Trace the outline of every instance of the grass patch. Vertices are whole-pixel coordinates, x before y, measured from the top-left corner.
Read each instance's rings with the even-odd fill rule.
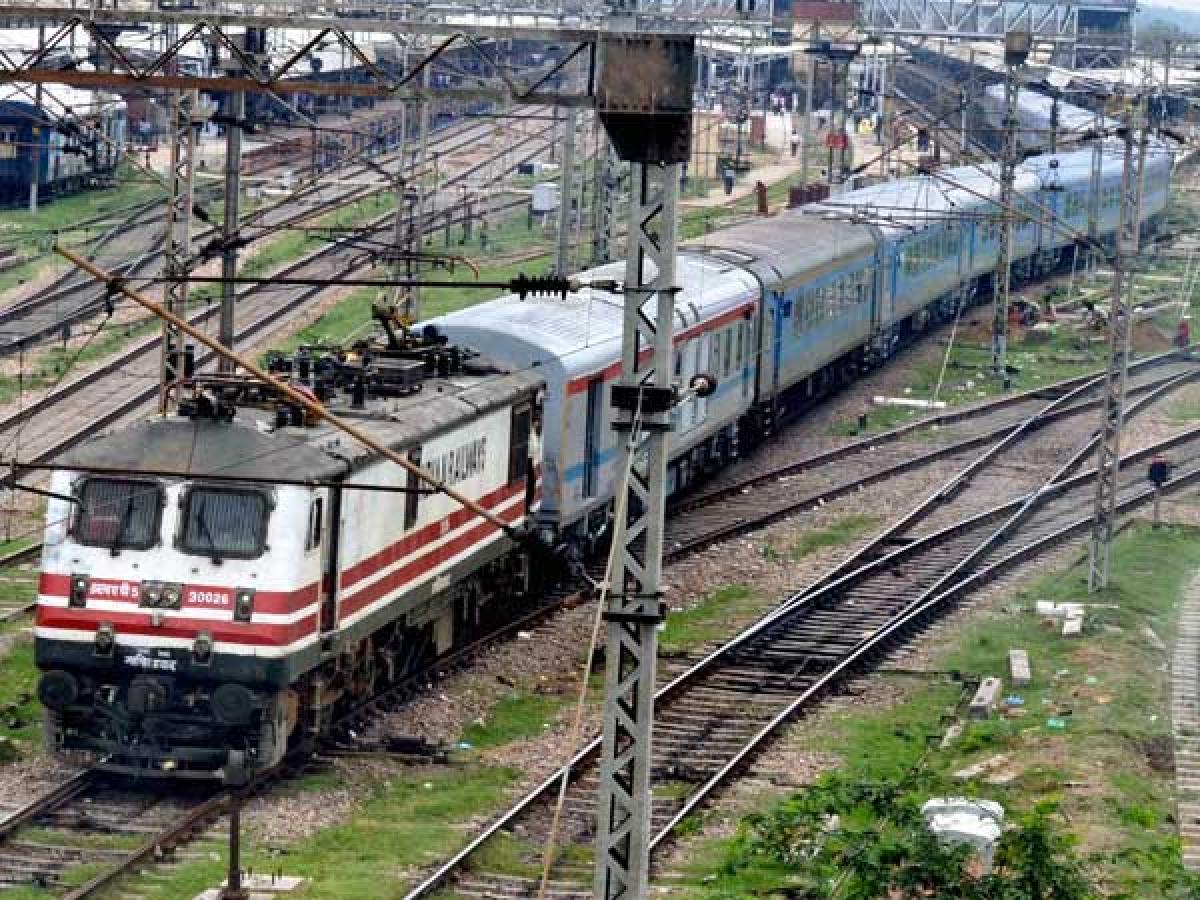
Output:
[[[855,540],[879,526],[883,520],[879,517],[862,514],[853,514],[841,518],[827,527],[806,532],[791,549],[791,557],[795,560],[799,560],[825,548],[841,546]]]
[[[659,636],[659,650],[666,655],[678,655],[685,654],[706,643],[729,635],[732,620],[748,611],[756,609],[762,598],[750,588],[739,583],[719,588],[701,603],[680,611],[673,611],[668,614],[665,625]]]
[[[21,831],[20,839],[24,842],[55,846],[123,850],[134,850],[147,841],[145,835],[96,832],[73,831],[69,833],[57,829],[37,827],[29,827]]]
[[[490,711],[481,725],[477,723],[468,727],[463,735],[462,740],[476,748],[494,747],[515,741],[528,739],[541,734],[566,701],[557,697],[529,694],[515,694],[500,700]]]
[[[1011,375],[1009,388],[991,373],[992,355],[990,346],[959,340],[951,347],[945,372],[936,399],[952,407],[983,401],[1008,393],[1025,391],[1094,371],[1102,364],[1102,359],[1074,335],[1061,331],[1046,340],[1034,343],[1026,340],[1009,343],[1008,364],[1018,370]],[[943,354],[911,365],[904,396],[914,399],[933,399],[943,365]],[[868,434],[885,431],[932,414],[931,410],[898,407],[872,406],[868,412]],[[851,419],[835,423],[830,429],[831,433],[846,436],[860,435],[857,420]]]
[[[0,708],[13,710],[0,716],[0,735],[15,743],[11,745],[21,750],[38,746],[41,736],[41,709],[36,700],[36,683],[38,674],[34,661],[34,652],[32,642],[17,641],[0,661]]]
[[[947,750],[930,753],[927,747],[944,731],[944,715],[962,707],[970,688],[951,680],[936,680],[911,690],[905,701],[880,709],[848,708],[826,716],[810,738],[809,747],[840,756],[842,772],[856,783],[910,783],[916,800],[939,794],[985,797],[1002,803],[1011,821],[1045,802],[1057,803],[1063,821],[1080,841],[1078,851],[1093,879],[1121,897],[1198,896],[1182,870],[1175,829],[1168,707],[1167,653],[1145,635],[1147,625],[1170,645],[1181,598],[1200,564],[1200,540],[1195,529],[1136,526],[1123,533],[1114,545],[1110,588],[1088,597],[1085,561],[1030,582],[987,618],[964,627],[934,660],[939,669],[1005,675],[1009,648],[1020,647],[1029,651],[1035,680],[1029,688],[1013,689],[1023,697],[1025,716],[970,723],[964,736]],[[742,870],[731,864],[738,850],[734,838],[702,843],[691,855],[682,896],[697,899],[782,896],[788,873],[767,868]],[[1089,610],[1083,641],[1066,640],[1030,611],[1037,600],[1076,601],[1117,607]],[[955,781],[952,772],[995,754],[1007,754],[1016,777],[1006,784]],[[1066,719],[1063,731],[1046,726],[1050,716]],[[762,798],[764,810],[783,798]],[[1163,885],[1185,885],[1172,894]]]
[[[519,774],[507,768],[467,765],[415,772],[381,782],[345,824],[326,827],[310,838],[273,850],[257,845],[251,836],[243,837],[244,866],[255,871],[280,870],[311,879],[310,883],[292,895],[297,900],[339,900],[350,897],[366,900],[390,900],[403,894],[413,868],[453,853],[470,836],[463,823],[501,808],[507,798],[506,791]],[[124,882],[106,896],[117,897],[135,892],[148,900],[178,900],[219,884],[225,876],[225,845],[211,843],[199,846],[201,858],[185,862],[153,879],[139,878],[135,886]]]
[[[70,196],[40,202],[37,213],[31,213],[26,209],[0,209],[0,246],[13,247],[20,253],[31,257],[26,263],[0,273],[0,296],[36,277],[51,264],[61,264],[61,260],[50,251],[56,238],[68,243],[78,244],[95,237],[117,222],[124,212],[152,198],[165,196],[161,186],[143,179],[130,168],[121,170],[119,186],[88,191]],[[81,229],[78,224],[99,216],[111,216],[112,220],[106,225],[91,225]]]

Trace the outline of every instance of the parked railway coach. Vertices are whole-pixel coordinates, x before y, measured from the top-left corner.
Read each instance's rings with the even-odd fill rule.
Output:
[[[1000,246],[999,174],[996,168],[969,166],[844,193],[818,204],[719,230],[684,247],[677,260],[674,375],[683,386],[698,372],[717,376],[718,388],[710,398],[692,398],[675,410],[667,488],[677,491],[772,431],[778,422],[887,357],[905,340],[979,296],[988,296]],[[607,390],[619,375],[623,295],[586,289],[564,299],[510,295],[429,321],[429,325],[457,344],[473,347],[500,365],[544,371],[547,382],[545,441],[547,495],[538,517],[544,529],[590,542],[605,526],[616,478],[617,435],[610,426]],[[1043,274],[1066,260],[1094,214],[1100,240],[1108,242],[1118,225],[1122,153],[1113,142],[1101,148],[1097,193],[1092,192],[1093,152],[1089,149],[1028,159],[1018,170],[1016,207],[1024,216],[1014,230],[1016,277]],[[1172,156],[1157,144],[1147,158],[1143,217],[1155,221],[1166,208]],[[622,278],[623,266],[607,266],[582,274],[584,283]]]
[[[44,86],[42,108],[33,103],[32,91],[13,85],[0,85],[0,205],[28,202],[31,184],[36,182],[43,198],[74,193],[87,187],[98,179],[114,176],[118,167],[127,138],[126,103],[115,95],[60,86]]]
[[[35,628],[40,698],[49,712],[49,735],[57,747],[97,752],[111,772],[214,778],[235,768],[262,769],[277,763],[287,748],[319,735],[341,704],[365,697],[377,682],[394,680],[477,634],[479,626],[507,617],[527,596],[529,570],[512,537],[326,425],[303,425],[299,411],[278,405],[267,412],[220,402],[193,404],[194,415],[156,418],[88,442],[65,456],[53,478]],[[534,438],[543,383],[539,373],[455,374],[412,381],[415,362],[403,377],[403,390],[330,399],[328,385],[306,365],[298,380],[380,440],[516,527],[525,523],[540,491],[540,459]]]

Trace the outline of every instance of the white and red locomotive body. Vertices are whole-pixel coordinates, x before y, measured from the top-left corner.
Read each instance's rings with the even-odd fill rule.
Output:
[[[112,771],[217,777],[234,764],[260,770],[277,762],[289,746],[319,734],[340,702],[365,695],[380,679],[396,678],[455,646],[494,610],[509,609],[525,595],[528,566],[508,534],[330,428],[270,425],[242,412],[232,421],[174,416],[154,419],[91,441],[68,454],[53,479],[41,579],[36,620],[36,658],[44,673],[39,690],[57,747],[95,751]],[[514,526],[521,526],[540,496],[540,460],[536,436],[542,381],[533,375],[431,377],[407,397],[369,398],[361,410],[335,409]]]

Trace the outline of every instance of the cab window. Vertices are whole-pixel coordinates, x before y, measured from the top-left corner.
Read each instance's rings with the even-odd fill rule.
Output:
[[[154,481],[98,478],[89,478],[84,481],[79,490],[79,503],[75,537],[79,543],[90,546],[109,547],[115,551],[124,548],[145,550],[158,543],[163,502],[162,488]]]
[[[268,507],[267,498],[259,491],[195,487],[189,491],[186,499],[181,544],[184,551],[192,554],[211,557],[216,560],[227,557],[248,559],[260,556],[265,548],[266,524]]]

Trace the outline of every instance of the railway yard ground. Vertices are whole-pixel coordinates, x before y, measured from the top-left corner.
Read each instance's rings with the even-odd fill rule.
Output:
[[[857,848],[880,854],[912,846],[911,812],[929,797],[964,795],[998,801],[1023,836],[1044,836],[1052,858],[1076,860],[1079,874],[1106,896],[1200,897],[1200,883],[1182,867],[1196,821],[1182,821],[1177,772],[1190,765],[1172,730],[1172,653],[1183,608],[1200,608],[1200,491],[1185,484],[1163,498],[1161,527],[1152,527],[1144,503],[1131,514],[1117,540],[1110,588],[1089,598],[1081,532],[1002,569],[934,620],[922,623],[851,671],[740,766],[740,778],[685,815],[653,859],[652,896],[699,899],[804,896],[808,878],[853,877],[853,848],[826,847],[816,869],[796,862],[829,812],[856,827]],[[577,750],[571,723],[581,676],[589,678],[582,734],[598,730],[601,675],[583,672],[595,605],[566,608],[441,673],[428,688],[357,727],[348,747],[327,754],[247,799],[242,852],[246,869],[302,877],[297,899],[402,897],[520,798],[551,776]],[[873,403],[876,397],[944,401],[948,411],[984,409],[1004,391],[987,369],[987,305],[964,314],[801,418],[766,447],[701,489],[701,498],[724,489],[780,509],[771,519],[712,543],[732,519],[722,501],[679,512],[665,578],[670,614],[660,637],[660,682],[669,683],[789,599],[811,595],[963,469],[996,437],[950,420],[893,436],[932,412]],[[0,841],[0,897],[26,900],[68,894],[161,830],[178,798],[145,803],[124,797],[66,809]],[[0,585],[0,820],[75,775],[42,752],[26,606],[35,588],[32,562],[5,570]],[[980,469],[949,502],[903,528],[892,547],[936,539],[941,529],[1026,498],[1082,444],[1099,415],[1083,393],[1078,415],[1066,415]],[[1036,409],[1067,394],[1039,389],[1094,372],[1104,363],[1102,335],[1073,320],[1081,297],[1104,298],[1107,281],[1102,271],[1091,278],[1058,276],[1022,293],[1056,301],[1058,325],[1026,332],[1014,348],[1012,392]],[[438,895],[446,897],[535,897],[547,827],[537,818],[505,826]],[[174,852],[143,863],[96,896],[149,900],[196,896],[224,878],[227,831],[223,817]],[[1196,456],[1188,442],[1200,421],[1200,383],[1182,381],[1157,395],[1146,376],[1146,405],[1129,423],[1125,453],[1176,439],[1180,464]],[[369,324],[372,290],[324,297],[252,343],[257,352],[307,341],[351,339]],[[452,235],[451,251],[478,264],[481,279],[501,279],[545,264],[552,238],[530,233],[522,213],[497,220],[488,246]],[[1151,309],[1134,334],[1140,357],[1167,352],[1180,313],[1178,283],[1191,263],[1184,251],[1155,261],[1139,298]],[[48,388],[72,361],[72,377],[98,367],[143,333],[124,325],[112,342],[33,350],[25,366]],[[564,828],[554,871],[555,897],[586,896],[591,864],[585,845]],[[290,235],[253,250],[247,266],[269,274],[317,248],[319,239]],[[654,787],[672,814],[690,796],[708,760],[681,759]],[[919,557],[887,574],[915,599],[944,564]],[[1036,612],[1037,603],[1088,603],[1081,635],[1065,638],[1060,622]],[[12,412],[39,394],[24,374],[0,373],[0,412]],[[979,721],[966,708],[981,679],[1003,678],[1000,708]],[[731,209],[686,211],[683,231],[699,238],[718,216],[745,215],[753,202],[740,198]],[[478,292],[451,288],[425,292],[426,309],[441,313],[481,299]],[[19,551],[35,508],[11,519],[0,553]],[[1009,684],[1009,650],[1028,652],[1033,678],[1025,687]],[[387,200],[326,214],[357,222],[388,213]],[[783,465],[827,456],[833,460],[777,476]],[[853,488],[855,466],[876,470],[875,480]],[[44,884],[22,883],[22,863],[37,869]],[[1127,466],[1132,491],[1146,465],[1141,458]],[[773,715],[766,688],[746,695]],[[1193,224],[1200,215],[1180,207],[1177,224]],[[979,416],[1000,433],[1011,420]],[[782,181],[770,190],[773,207],[786,191]],[[883,815],[889,828],[862,824]],[[709,725],[714,746],[726,739]]]

